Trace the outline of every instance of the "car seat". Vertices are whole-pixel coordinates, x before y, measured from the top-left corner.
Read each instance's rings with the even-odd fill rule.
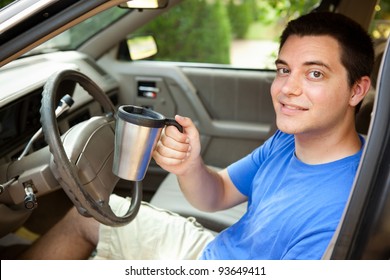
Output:
[[[246,211],[247,203],[243,203],[230,209],[216,212],[207,212],[201,211],[195,208],[186,200],[179,187],[176,176],[170,172],[163,181],[155,194],[151,200],[151,204],[160,208],[167,209],[186,217],[195,217],[197,221],[205,227],[213,232],[219,232],[236,222]],[[219,168],[211,167],[217,170]]]
[[[356,129],[360,134],[367,135],[369,127],[371,120],[372,112],[374,104],[378,75],[381,63],[386,46],[386,41],[381,41],[376,44],[375,51],[375,58],[373,70],[371,77],[371,88],[366,96],[363,101],[360,109],[356,115]]]

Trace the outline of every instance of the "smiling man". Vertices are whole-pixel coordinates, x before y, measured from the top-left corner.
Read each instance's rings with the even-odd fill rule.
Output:
[[[372,42],[367,33],[356,23],[341,15],[330,13],[312,13],[290,22],[282,34],[280,48],[276,64],[277,70],[271,93],[276,114],[278,131],[260,147],[247,156],[219,172],[212,171],[203,163],[198,130],[189,118],[176,116],[176,120],[184,127],[184,134],[171,127],[166,128],[153,154],[154,158],[159,165],[168,171],[176,174],[182,191],[191,204],[204,211],[216,211],[228,208],[248,200],[248,210],[239,221],[215,237],[191,221],[144,204],[135,220],[125,227],[111,228],[79,215],[74,210],[50,232],[41,238],[23,258],[79,258],[88,256],[97,244],[97,258],[188,259],[321,259],[338,225],[348,199],[362,152],[364,140],[355,130],[355,113],[370,87],[370,78],[374,57]],[[113,197],[112,207],[116,209],[127,209],[129,200]]]
[[[300,160],[310,164],[318,164],[340,159],[355,153],[361,148],[361,142],[354,128],[355,108],[360,101],[364,98],[370,86],[370,80],[367,74],[350,84],[348,78],[348,72],[345,66],[341,63],[342,49],[336,39],[329,36],[308,36],[302,37],[294,35],[289,37],[280,52],[276,62],[277,74],[271,89],[275,111],[277,116],[277,126],[283,132],[295,135],[295,153]],[[335,49],[340,54],[335,56]]]

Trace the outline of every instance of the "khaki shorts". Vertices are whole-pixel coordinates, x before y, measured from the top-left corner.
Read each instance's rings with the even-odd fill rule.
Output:
[[[214,238],[212,233],[203,228],[193,217],[185,218],[169,211],[157,208],[145,202],[143,202],[136,218],[126,226],[120,227],[109,227],[104,225],[100,225],[99,238],[96,254],[92,259],[116,259],[122,260],[126,259],[141,260],[167,260],[180,259],[185,260],[198,259],[206,245]],[[110,200],[110,204],[114,212],[118,215],[123,215],[129,207],[130,200],[112,194]]]

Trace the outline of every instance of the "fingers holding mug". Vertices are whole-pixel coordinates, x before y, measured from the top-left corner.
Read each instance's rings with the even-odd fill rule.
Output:
[[[184,143],[178,142],[167,136],[163,135],[160,140],[157,144],[154,153],[153,151],[153,156],[159,165],[176,165],[182,163],[187,157],[191,148],[188,143]]]

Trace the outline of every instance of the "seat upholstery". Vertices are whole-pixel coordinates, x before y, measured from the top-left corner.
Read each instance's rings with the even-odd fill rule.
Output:
[[[201,211],[195,208],[186,200],[179,187],[176,176],[170,172],[159,187],[156,193],[151,200],[151,204],[161,208],[169,210],[179,214],[185,217],[195,217],[199,223],[200,223],[206,228],[214,232],[219,232],[237,221],[246,211],[247,203],[243,203],[230,209],[211,213]]]
[[[374,106],[376,89],[378,85],[378,76],[383,56],[387,44],[387,40],[385,41],[381,41],[376,44],[375,49],[375,59],[374,64],[373,71],[371,75],[371,88],[366,96],[363,101],[360,109],[357,113],[356,118],[356,128],[358,132],[367,136],[369,127],[371,120],[373,108]]]

